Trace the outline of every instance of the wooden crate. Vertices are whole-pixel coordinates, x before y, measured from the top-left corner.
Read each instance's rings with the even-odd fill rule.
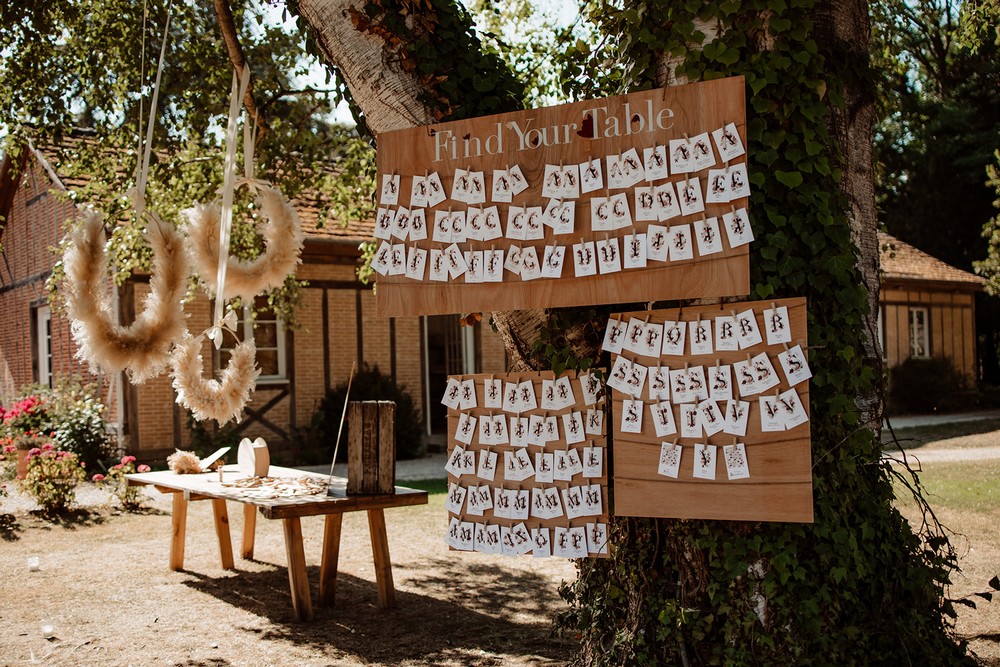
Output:
[[[350,401],[348,409],[349,432],[348,437],[348,472],[347,491],[348,495],[393,494],[395,485],[395,403],[390,401]]]

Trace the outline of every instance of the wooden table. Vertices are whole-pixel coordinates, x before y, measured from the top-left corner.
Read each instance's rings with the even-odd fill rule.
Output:
[[[333,478],[333,486],[342,496],[329,496],[324,494],[262,499],[247,497],[242,489],[222,486],[218,472],[179,475],[170,471],[127,474],[130,484],[154,486],[160,493],[173,493],[172,526],[169,566],[172,570],[183,570],[187,511],[189,501],[211,500],[223,569],[234,569],[234,564],[226,500],[244,503],[244,527],[241,554],[244,559],[253,559],[257,508],[266,519],[280,519],[283,525],[292,602],[297,618],[304,621],[312,620],[313,613],[302,538],[301,517],[323,515],[325,522],[320,572],[319,603],[329,605],[334,601],[343,513],[353,511],[367,511],[380,604],[385,608],[395,607],[395,596],[383,509],[427,503],[427,492],[398,486],[392,495],[343,495],[346,486],[346,478]],[[273,477],[310,477],[328,479],[325,475],[271,465],[269,474]],[[234,465],[223,467],[223,481],[230,482],[242,477]]]

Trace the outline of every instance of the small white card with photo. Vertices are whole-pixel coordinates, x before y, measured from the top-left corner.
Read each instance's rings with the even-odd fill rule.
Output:
[[[700,443],[694,445],[694,454],[693,477],[699,479],[714,480],[716,476],[716,446]]]
[[[788,309],[784,306],[778,306],[774,308],[768,308],[763,311],[764,328],[768,345],[777,345],[791,342],[791,330]]]
[[[681,215],[681,210],[676,192],[673,183],[667,182],[654,187],[653,191],[654,199],[654,205],[657,217],[662,222]]]
[[[583,468],[582,472],[584,478],[601,478],[603,474],[604,448],[595,446],[584,447],[583,452],[582,464]]]
[[[681,427],[680,429],[681,437],[686,438],[701,438],[703,430],[698,405],[693,403],[680,404],[679,418]]]
[[[728,213],[723,214],[723,226],[725,227],[729,244],[733,248],[748,244],[754,240],[753,232],[745,209],[740,208]]]
[[[713,339],[712,324],[711,320],[702,320],[693,320],[688,323],[689,329],[689,337],[691,353],[695,355],[708,355],[713,353]]]
[[[728,162],[739,156],[744,154],[745,150],[736,126],[734,123],[730,123],[712,132],[712,134],[722,162]]]
[[[652,261],[667,262],[668,254],[669,249],[667,235],[667,228],[659,225],[648,224],[646,234],[647,246],[646,253],[648,261]]]
[[[394,205],[398,204],[399,191],[401,178],[399,174],[382,174],[382,186],[380,190],[379,201],[380,205]]]
[[[616,354],[621,352],[625,336],[626,323],[619,321],[618,319],[610,318],[606,327],[605,334],[602,345],[603,350]]]
[[[413,246],[407,250],[407,261],[405,275],[409,278],[416,280],[423,280],[426,270],[426,266],[428,251],[419,247]]]
[[[669,260],[676,261],[690,260],[694,259],[694,243],[692,237],[691,228],[690,224],[674,225],[668,229]]]
[[[588,408],[586,415],[586,433],[589,435],[603,435],[604,411],[600,409],[592,408]]]
[[[685,215],[691,215],[699,213],[705,210],[700,181],[698,177],[693,177],[679,183],[678,196],[681,212]]]
[[[707,380],[709,388],[709,395],[713,400],[720,401],[727,401],[733,399],[731,366],[718,364],[707,368]]]
[[[707,256],[719,253],[724,250],[722,241],[722,237],[718,219],[715,217],[694,221],[694,225],[695,237],[699,256]]]
[[[666,320],[663,325],[663,339],[662,354],[667,355],[679,356],[684,354],[687,328],[686,323],[682,321]]]
[[[607,274],[621,271],[621,255],[619,249],[618,240],[616,237],[596,241],[596,248],[598,267],[601,274]]]
[[[746,435],[746,431],[749,413],[750,403],[746,401],[741,401],[731,400],[726,402],[725,415],[725,425],[723,430],[727,434],[742,437]]]
[[[803,351],[799,345],[795,346],[778,354],[778,358],[788,382],[790,386],[794,386],[811,378],[812,375]]]
[[[661,447],[657,472],[661,475],[675,479],[678,477],[682,454],[682,449],[681,445],[674,443],[662,442]]]
[[[600,158],[594,158],[586,162],[579,164],[580,182],[581,193],[585,194],[591,192],[604,189],[602,164]]]
[[[624,245],[623,268],[628,269],[646,268],[647,264],[646,247],[647,247],[646,234],[642,233],[626,234],[623,241]]]
[[[690,164],[692,172],[705,170],[715,165],[716,161],[714,152],[711,143],[711,139],[708,132],[704,132],[691,138],[689,143],[691,152],[691,160]]]
[[[633,400],[627,399],[623,401],[622,409],[621,428],[622,433],[630,433],[637,434],[642,432],[642,425],[643,403],[641,400]]]
[[[671,403],[667,401],[663,401],[658,403],[649,405],[649,408],[657,437],[663,437],[675,434],[677,432],[676,425],[673,415],[673,411]]]
[[[645,178],[646,182],[652,182],[664,179],[669,176],[669,172],[667,154],[667,146],[663,145],[643,148],[643,159]]]
[[[723,454],[726,466],[728,479],[731,480],[750,478],[750,475],[745,447],[742,442],[723,446]]]
[[[736,333],[740,349],[744,350],[760,344],[763,341],[753,308],[751,308],[736,314]]]

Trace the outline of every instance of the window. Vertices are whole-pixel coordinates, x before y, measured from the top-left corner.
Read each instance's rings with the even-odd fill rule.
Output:
[[[909,308],[909,319],[910,351],[911,357],[925,359],[930,358],[930,348],[928,314],[928,309],[924,307]]]
[[[246,306],[240,311],[237,329],[237,338],[241,341],[252,335],[256,346],[256,356],[257,364],[261,371],[258,382],[287,380],[285,338],[285,329],[283,323],[268,306],[266,297],[258,297],[255,301],[256,317],[253,316],[251,306]],[[232,351],[237,342],[227,331],[223,344],[217,355],[217,366],[220,370],[227,365]]]
[[[35,347],[38,375],[37,380],[39,384],[52,387],[53,364],[52,349],[51,312],[49,306],[40,306],[35,309],[35,328],[36,334]]]

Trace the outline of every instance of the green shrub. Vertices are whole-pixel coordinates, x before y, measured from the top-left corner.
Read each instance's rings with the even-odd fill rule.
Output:
[[[383,374],[378,367],[365,364],[351,382],[350,401],[371,401],[375,400],[392,401],[396,403],[396,458],[401,459],[414,458],[423,455],[422,424],[412,398],[402,385],[395,383],[390,376]],[[322,400],[313,418],[310,436],[326,452],[327,460],[333,453],[347,392],[347,381],[330,390]],[[346,460],[349,425],[345,418],[337,460]]]
[[[30,450],[27,457],[27,471],[24,479],[19,481],[19,488],[35,500],[46,514],[55,514],[65,511],[74,500],[76,486],[86,477],[84,468],[75,453],[56,449],[52,443],[44,443],[41,447]]]
[[[965,376],[958,371],[949,359],[942,357],[927,359],[919,359],[911,357],[891,370],[889,376],[889,410],[891,414],[925,413],[958,409],[962,403],[955,398],[967,389]]]

